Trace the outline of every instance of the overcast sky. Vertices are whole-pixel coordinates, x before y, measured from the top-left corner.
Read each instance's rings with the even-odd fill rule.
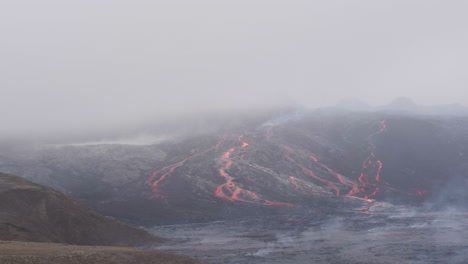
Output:
[[[468,103],[468,0],[365,0],[280,1],[268,0],[215,0],[209,1],[187,0],[106,0],[0,0],[0,120],[2,133],[45,131],[67,128],[73,129],[167,115],[171,113],[181,114],[200,111],[296,103],[311,107],[330,105],[346,97],[357,97],[373,105],[384,104],[399,96],[407,96],[422,104]]]

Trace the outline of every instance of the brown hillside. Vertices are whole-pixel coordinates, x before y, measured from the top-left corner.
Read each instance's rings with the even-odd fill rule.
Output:
[[[97,245],[130,246],[162,241],[163,239],[155,237],[143,230],[102,216],[79,203],[52,189],[35,184],[29,181],[13,175],[0,173],[0,240],[64,243],[82,245]]]

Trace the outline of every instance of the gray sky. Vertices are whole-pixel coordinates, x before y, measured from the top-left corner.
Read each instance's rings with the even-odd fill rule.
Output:
[[[1,133],[30,132],[101,126],[139,119],[200,111],[267,106],[296,103],[312,107],[334,104],[343,98],[358,97],[373,105],[386,104],[395,97],[407,96],[422,104],[468,103],[467,87],[468,81],[468,1],[462,0],[360,0],[287,1],[261,0],[216,0],[210,1],[182,0],[106,0],[0,0],[0,80],[1,102],[0,107]]]

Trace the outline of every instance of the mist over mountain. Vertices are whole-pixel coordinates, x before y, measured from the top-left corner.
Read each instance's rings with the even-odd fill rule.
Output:
[[[283,263],[294,255],[295,263],[310,263],[310,258],[326,264],[330,258],[337,262],[362,263],[363,249],[377,263],[402,262],[416,258],[420,263],[465,262],[466,206],[468,136],[468,115],[430,114],[413,111],[415,104],[407,100],[398,100],[392,109],[359,111],[336,108],[284,108],[273,111],[216,114],[181,124],[176,121],[166,127],[150,124],[127,131],[108,135],[97,133],[80,138],[62,138],[56,141],[10,142],[0,149],[0,171],[17,175],[51,187],[105,215],[130,223],[144,226],[153,233],[171,240],[170,244],[154,246],[158,249],[221,264],[228,259],[236,263]],[[410,237],[410,240],[400,240],[401,236]]]
[[[337,108],[349,110],[354,111],[367,111],[376,112],[374,111],[390,112],[413,115],[429,115],[452,116],[463,116],[468,115],[468,109],[466,106],[459,104],[426,105],[420,105],[410,98],[406,97],[398,97],[393,100],[389,103],[384,105],[378,106],[371,106],[364,102],[358,99],[354,98],[344,100],[339,102],[336,106]]]
[[[336,105],[336,107],[339,108],[355,111],[367,111],[371,110],[371,106],[365,102],[357,98],[349,98],[339,101]]]
[[[311,108],[298,105],[285,105],[281,107],[268,107],[248,108],[241,110],[236,109],[200,112],[196,111],[182,115],[174,113],[174,115],[169,114],[164,118],[155,116],[139,120],[130,121],[126,120],[107,126],[87,126],[75,131],[57,130],[45,133],[20,133],[13,135],[0,134],[0,143],[1,149],[12,151],[20,146],[27,147],[47,144],[52,145],[83,145],[116,144],[139,145],[157,144],[166,141],[176,141],[188,137],[207,134],[256,125],[266,120],[292,112],[300,113],[301,112],[326,110],[327,111],[341,110],[359,112],[378,112],[420,116],[424,115],[433,116],[443,116],[447,117],[468,115],[468,107],[458,104],[432,105],[422,105],[407,97],[398,97],[387,104],[374,106],[356,98],[343,99],[333,106]]]
[[[248,115],[215,116],[207,129],[166,140],[134,143],[128,142],[97,142],[86,144],[42,145],[2,154],[0,158],[0,171],[13,173],[55,188],[105,214],[144,224],[202,221],[254,214],[274,214],[279,212],[301,210],[312,207],[331,212],[360,208],[364,211],[375,210],[391,210],[392,205],[442,208],[449,200],[463,200],[463,196],[456,192],[451,193],[452,198],[441,198],[453,184],[464,186],[463,169],[467,162],[465,155],[468,144],[465,132],[468,126],[466,116],[452,115],[429,115],[409,111],[417,106],[408,99],[399,99],[384,110],[362,112],[327,109],[310,110],[299,108]],[[463,203],[457,202],[456,207],[464,207]],[[384,207],[377,205],[385,201]]]
[[[0,87],[4,100],[0,105],[1,135],[31,137],[45,136],[59,132],[71,135],[89,132],[90,128],[97,130],[111,130],[153,120],[177,118],[197,112],[236,111],[244,109],[278,107],[296,104],[311,108],[326,107],[343,98],[359,98],[373,106],[382,105],[399,96],[410,97],[422,105],[467,104],[465,70],[468,61],[466,28],[468,24],[465,12],[467,5],[464,1],[445,2],[438,0],[397,0],[385,3],[368,0],[353,2],[334,0],[325,2],[296,0],[266,2],[262,0],[224,1],[207,0],[199,3],[136,0],[132,2],[82,1],[74,3],[49,0],[39,3],[29,0],[19,1],[6,0],[0,11],[0,31],[3,37],[0,68],[4,73],[0,79]]]
[[[468,143],[468,99],[466,95],[468,59],[468,1],[414,0],[375,1],[239,0],[166,1],[162,0],[105,1],[101,0],[63,1],[3,0],[0,15],[0,173],[13,174],[54,189],[55,196],[75,199],[102,214],[126,222],[140,225],[157,235],[160,231],[171,243],[157,247],[173,253],[185,254],[216,264],[400,263],[468,263],[467,153]],[[19,197],[34,202],[35,192],[18,197],[23,192],[14,189],[12,199],[3,201],[5,209],[20,210],[22,218],[28,218]],[[51,234],[69,222],[54,225],[40,214],[44,222],[32,222],[25,228],[36,231],[51,230]],[[21,245],[1,242],[0,254]],[[56,250],[46,262],[64,262]],[[105,227],[89,220],[90,230],[103,231]],[[41,213],[42,204],[31,207],[25,203],[24,208]],[[107,253],[98,257],[101,261],[114,252],[99,248]],[[151,261],[151,254],[141,253],[145,261]]]

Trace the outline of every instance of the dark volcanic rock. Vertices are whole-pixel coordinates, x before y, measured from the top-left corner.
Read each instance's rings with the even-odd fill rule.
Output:
[[[289,213],[306,208],[324,212],[373,210],[381,202],[442,207],[448,204],[463,205],[467,174],[468,121],[466,117],[435,116],[382,112],[353,112],[322,110],[286,113],[262,122],[236,121],[236,125],[230,125],[203,135],[188,136],[180,140],[145,146],[113,145],[40,147],[23,156],[0,155],[0,171],[16,174],[57,189],[95,209],[102,213],[140,224],[202,222],[218,219],[230,219],[245,216],[258,216],[278,213]],[[460,190],[452,193],[453,186],[458,186]]]

